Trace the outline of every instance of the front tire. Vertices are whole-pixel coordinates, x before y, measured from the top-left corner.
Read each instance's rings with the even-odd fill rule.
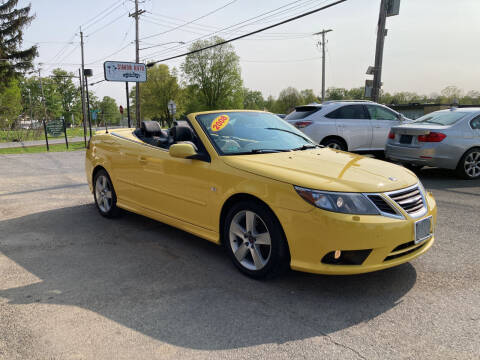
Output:
[[[456,171],[459,176],[464,179],[470,180],[479,179],[480,177],[480,148],[473,148],[468,151],[463,155],[458,164]]]
[[[279,275],[289,269],[290,258],[287,243],[280,224],[275,216],[270,209],[261,203],[243,201],[234,205],[228,212],[224,223],[223,236],[223,242],[234,264],[240,271],[248,276],[256,279],[271,278]]]
[[[101,215],[108,218],[112,218],[118,216],[119,212],[119,209],[116,205],[117,200],[115,191],[111,180],[107,172],[103,168],[102,170],[97,171],[94,177],[93,182],[94,188],[93,190],[95,202],[98,210]]]
[[[330,148],[343,151],[346,151],[347,149],[346,145],[342,140],[334,138],[328,138],[323,141],[322,141],[321,145],[323,145]]]

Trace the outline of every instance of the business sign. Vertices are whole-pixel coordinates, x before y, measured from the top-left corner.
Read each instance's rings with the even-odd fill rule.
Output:
[[[62,120],[52,120],[48,122],[47,121],[46,127],[47,133],[52,136],[55,137],[61,135],[64,131],[63,124]]]
[[[146,64],[126,62],[106,61],[104,64],[104,70],[105,80],[109,81],[132,82],[146,82],[147,78]]]

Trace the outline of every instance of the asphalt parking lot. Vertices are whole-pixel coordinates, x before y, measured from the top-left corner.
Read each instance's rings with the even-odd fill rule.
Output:
[[[425,186],[435,194],[439,209],[435,245],[425,256],[393,269],[357,276],[331,277],[292,272],[281,278],[266,282],[255,281],[239,274],[221,248],[179,230],[134,214],[126,213],[119,219],[109,220],[100,217],[95,208],[83,172],[84,152],[22,155],[0,155],[0,359],[7,359],[154,359],[294,359],[480,359],[480,181],[459,180],[448,171],[428,169],[418,173]]]

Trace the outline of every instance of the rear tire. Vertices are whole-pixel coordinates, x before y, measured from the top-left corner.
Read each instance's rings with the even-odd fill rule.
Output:
[[[120,213],[120,209],[116,205],[117,199],[113,184],[108,174],[104,169],[100,169],[100,170],[96,172],[93,181],[93,190],[95,202],[97,209],[102,216],[109,218],[117,217]]]
[[[474,148],[467,151],[462,157],[459,162],[457,166],[456,172],[458,176],[464,179],[470,180],[479,179],[480,177],[480,148]]]
[[[332,148],[337,150],[346,151],[347,151],[347,147],[345,143],[341,140],[336,138],[326,138],[328,139],[324,139],[321,143],[321,145],[323,145],[326,147]]]
[[[281,274],[289,269],[290,257],[287,243],[283,231],[279,222],[276,217],[268,207],[260,203],[252,201],[242,201],[232,206],[229,210],[225,218],[222,237],[224,245],[234,264],[241,272],[250,277],[257,279],[272,278]]]

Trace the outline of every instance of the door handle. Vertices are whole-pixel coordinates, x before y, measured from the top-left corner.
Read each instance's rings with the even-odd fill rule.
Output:
[[[381,128],[381,126],[375,126],[375,128]]]
[[[145,164],[147,163],[147,159],[145,157],[141,156],[138,158],[138,160],[141,164]]]

